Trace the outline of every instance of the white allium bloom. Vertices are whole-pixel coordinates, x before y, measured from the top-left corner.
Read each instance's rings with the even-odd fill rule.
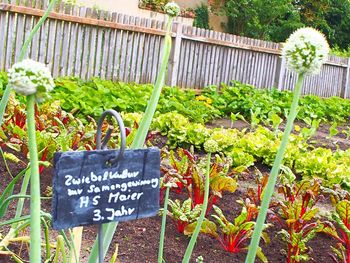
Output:
[[[171,2],[167,3],[164,7],[164,10],[169,16],[174,17],[179,15],[180,13],[180,8],[177,4],[173,2]]]
[[[36,98],[40,101],[44,97],[46,92],[50,92],[55,86],[53,79],[49,70],[43,63],[40,63],[30,59],[27,59],[15,64],[9,69],[8,74],[9,83],[12,88],[18,93],[26,96],[36,94]]]
[[[205,141],[204,145],[203,145],[206,152],[211,153],[217,152],[219,151],[219,147],[217,142],[214,140],[210,139],[206,141]]]
[[[329,46],[325,37],[322,33],[315,29],[308,27],[299,29],[292,34],[291,34],[284,45],[282,52],[282,57],[284,57],[287,63],[287,67],[291,70],[297,73],[313,74],[317,74],[320,72],[321,66],[325,63],[328,56],[329,50]]]

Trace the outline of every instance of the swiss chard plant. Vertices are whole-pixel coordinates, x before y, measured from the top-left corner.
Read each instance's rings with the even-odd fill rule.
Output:
[[[181,203],[181,201],[177,199],[175,201],[169,200],[169,204],[170,208],[167,215],[171,217],[175,223],[178,232],[180,233],[184,233],[185,228],[191,223],[196,222],[199,216],[200,216],[201,210],[201,205],[197,205],[194,207],[192,207],[192,200],[189,198],[187,199]]]
[[[172,181],[177,185],[175,189],[179,194],[184,188],[192,202],[192,208],[204,202],[205,169],[203,163],[199,162],[194,154],[187,150],[178,147],[177,152],[171,151],[167,154],[169,160],[169,164],[163,164],[161,168],[164,174],[163,181],[165,182]],[[209,174],[209,183],[210,191],[209,196],[208,211],[210,211],[212,205],[216,204],[217,200],[222,197],[222,193],[225,191],[233,193],[237,187],[237,180],[229,174],[230,162],[230,158],[222,158],[217,155],[212,165],[211,163]]]
[[[318,180],[304,180],[297,182],[291,177],[287,178],[289,179],[283,178],[282,183],[278,188],[278,192],[283,195],[283,200],[279,201],[279,207],[282,225],[282,229],[280,232],[282,238],[287,244],[286,255],[287,259],[286,262],[290,263],[306,261],[310,261],[308,242],[315,237],[316,233],[323,232],[326,226],[324,222],[317,221],[318,209],[316,206],[317,202],[323,199],[323,195],[321,193],[321,182]]]
[[[299,100],[304,79],[307,74],[317,74],[321,71],[321,66],[325,63],[329,52],[329,46],[325,37],[321,33],[314,29],[310,28],[301,28],[292,34],[285,43],[282,50],[282,54],[286,62],[288,68],[298,74],[297,81],[293,93],[293,99],[287,119],[286,127],[276,154],[264,195],[254,231],[248,254],[246,260],[247,263],[253,263],[255,258],[261,235],[261,234],[275,186],[287,147],[295,118],[297,117]]]
[[[336,228],[331,224],[328,225],[324,232],[334,238],[337,242],[336,246],[332,246],[331,248],[333,252],[330,256],[332,260],[336,263],[350,263],[350,200],[342,200],[337,202],[335,211],[332,215],[333,222],[334,220],[338,228]]]
[[[212,216],[215,220],[215,222],[208,220],[208,219],[204,221],[201,228],[201,232],[217,239],[225,250],[231,253],[238,253],[242,252],[247,251],[248,247],[248,243],[252,235],[255,224],[254,220],[253,220],[257,213],[257,208],[254,204],[248,203],[244,203],[241,212],[233,221],[229,221],[226,217],[223,212],[219,207],[214,205],[212,209],[216,212]],[[187,235],[191,235],[195,226],[196,226],[196,221],[186,227],[184,233]],[[267,259],[259,247],[258,256],[262,262],[267,262]],[[264,231],[263,237],[265,242],[269,243],[269,239],[268,235]],[[268,227],[267,223],[264,228]]]

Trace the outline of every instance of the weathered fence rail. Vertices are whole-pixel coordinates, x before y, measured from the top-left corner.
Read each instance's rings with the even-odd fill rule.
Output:
[[[94,10],[89,8],[73,6],[60,3],[51,14],[32,42],[29,51],[29,57],[48,64],[55,76],[66,75],[74,75],[85,79],[95,76],[108,79],[143,83],[154,82],[160,64],[161,50],[164,32],[164,21],[158,21],[115,13]],[[296,76],[286,69],[284,61],[280,57],[280,44],[186,26],[174,22],[173,31],[174,46],[171,54],[167,84],[172,85],[177,85],[184,88],[201,88],[208,85],[228,83],[232,80],[236,80],[254,85],[260,88],[268,88],[275,87],[281,90],[291,90],[296,80]],[[48,4],[48,0],[31,1],[17,0],[0,0],[0,70],[5,70],[18,60],[19,52],[25,38],[42,15]],[[349,59],[330,56],[319,75],[310,77],[305,80],[304,94],[315,94],[323,97],[338,96],[350,98],[349,75],[350,64]]]

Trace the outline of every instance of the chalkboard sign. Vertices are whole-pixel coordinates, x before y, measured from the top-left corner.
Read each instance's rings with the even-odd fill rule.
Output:
[[[113,221],[124,221],[153,216],[157,214],[159,207],[160,151],[156,148],[147,148],[149,149],[129,150],[125,150],[116,164],[111,165],[110,160],[114,160],[119,153],[119,150],[105,150],[68,152],[56,153],[54,157],[54,166],[55,172],[53,186],[53,228],[58,230],[78,226],[107,223]]]

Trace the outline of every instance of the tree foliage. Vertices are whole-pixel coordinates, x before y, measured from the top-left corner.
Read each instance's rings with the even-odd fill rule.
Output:
[[[350,43],[350,0],[209,0],[212,11],[217,14],[227,16],[228,21],[225,27],[226,31],[234,34],[274,41],[279,42],[284,41],[292,32],[301,27],[310,26],[318,29],[326,35],[331,45],[344,49],[348,47]]]

